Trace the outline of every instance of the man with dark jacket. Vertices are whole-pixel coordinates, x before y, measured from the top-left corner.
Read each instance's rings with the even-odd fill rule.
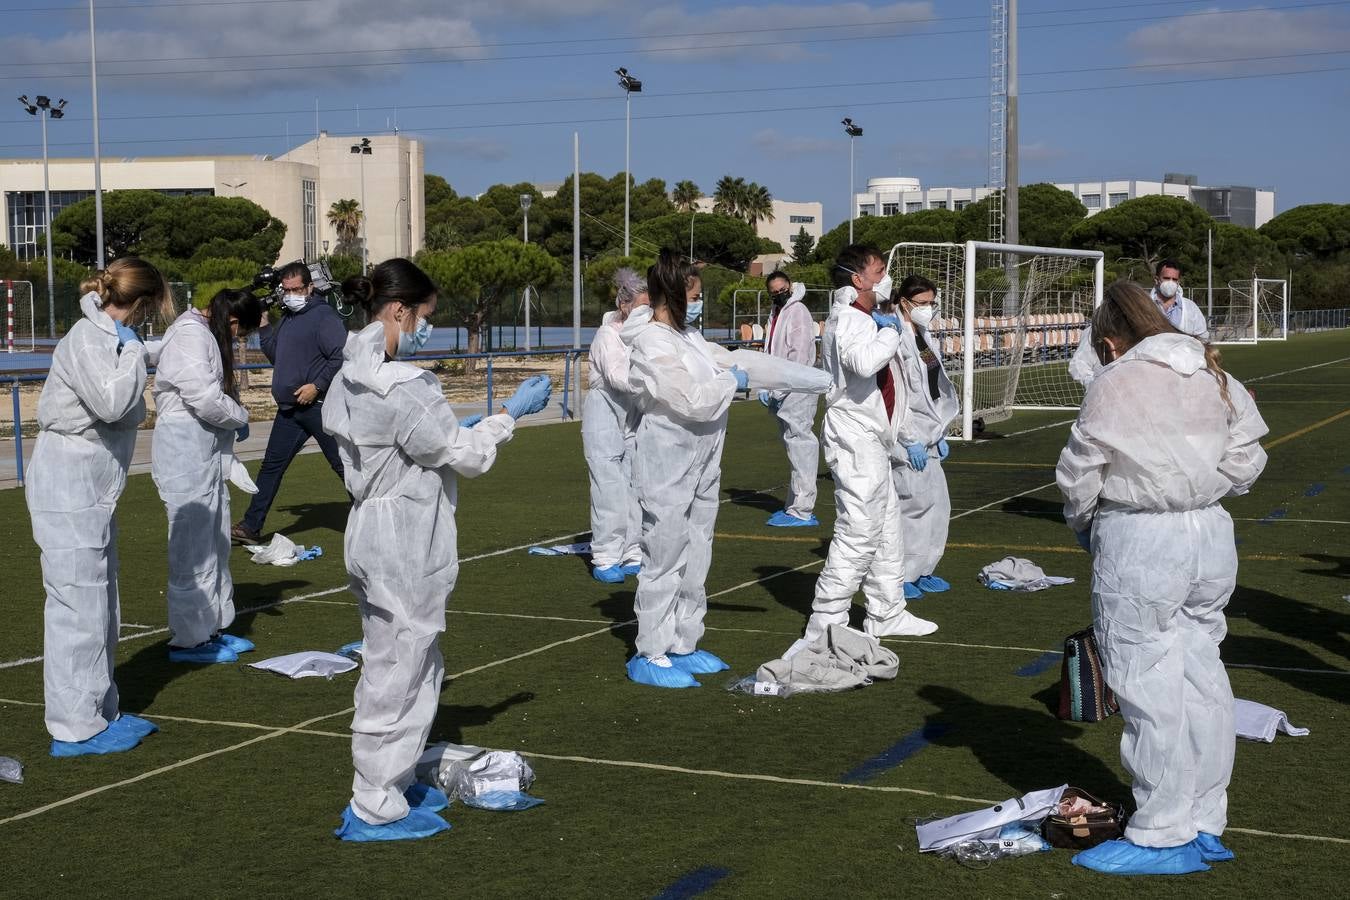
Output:
[[[310,271],[302,262],[294,262],[279,270],[283,312],[282,319],[259,330],[261,348],[273,366],[272,394],[279,407],[256,482],[259,488],[242,520],[231,528],[232,539],[238,543],[260,543],[263,524],[287,467],[311,437],[315,440],[341,481],[344,471],[335,440],[323,431],[322,408],[324,396],[342,364],[347,332],[344,322],[328,304],[313,295]]]

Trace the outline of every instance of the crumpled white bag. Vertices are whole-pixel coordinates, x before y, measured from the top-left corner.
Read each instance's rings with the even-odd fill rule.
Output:
[[[357,662],[347,657],[321,651],[301,651],[248,664],[252,668],[277,673],[293,679],[312,677],[323,677],[330,680],[337,675],[351,671],[359,667]]]
[[[1075,579],[1069,577],[1049,576],[1038,566],[1029,560],[1012,556],[1008,556],[982,568],[977,577],[982,584],[993,589],[1023,592],[1031,592],[1043,590],[1053,586],[1073,583]]]
[[[511,751],[490,750],[480,747],[447,743],[435,743],[426,748],[415,766],[415,774],[418,780],[441,789],[451,799],[459,798],[471,805],[473,800],[479,796],[498,791],[523,792],[531,786],[535,777],[532,768],[518,753]]]
[[[222,456],[222,470],[227,481],[243,492],[250,494],[256,494],[258,489],[242,462],[232,454],[227,457]]]
[[[1305,736],[1311,733],[1309,729],[1293,726],[1289,721],[1286,712],[1252,701],[1235,698],[1234,705],[1235,730],[1237,736],[1249,740],[1274,743],[1277,730],[1291,736]]]
[[[920,852],[936,851],[964,841],[974,840],[996,842],[1003,826],[1017,822],[1039,823],[1055,809],[1068,785],[1064,784],[1056,788],[1031,792],[1020,798],[1012,798],[991,808],[965,813],[916,826]]]
[[[279,533],[275,533],[268,545],[247,545],[243,548],[252,554],[252,562],[260,564],[268,564],[278,566],[291,566],[296,564],[301,550],[293,541]]]
[[[0,756],[0,781],[16,784],[23,784],[23,765],[16,759],[4,756]]]

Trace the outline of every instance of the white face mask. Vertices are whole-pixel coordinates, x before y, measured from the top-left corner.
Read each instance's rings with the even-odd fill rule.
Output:
[[[309,294],[301,294],[287,293],[282,296],[282,304],[289,310],[293,312],[297,312],[303,309],[309,303]]]
[[[1165,299],[1172,299],[1179,293],[1180,289],[1177,281],[1168,279],[1158,283],[1157,289],[1158,295]]]
[[[872,289],[874,292],[877,302],[885,302],[889,300],[893,289],[893,281],[890,275],[886,274],[881,280],[874,285]]]
[[[925,329],[929,327],[937,311],[935,302],[934,304],[915,305],[910,311],[909,316],[912,323],[917,326]]]

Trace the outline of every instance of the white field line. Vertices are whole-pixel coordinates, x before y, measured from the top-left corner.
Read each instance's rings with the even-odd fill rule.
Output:
[[[1321,363],[1256,377],[1243,381],[1243,385],[1272,379],[1295,373],[1329,366],[1348,361],[1350,361],[1350,356],[1322,363]]]
[[[1277,519],[1232,517],[1233,521],[1242,522],[1260,522],[1268,524],[1305,524],[1328,525],[1350,525],[1350,521],[1342,520],[1328,520],[1285,517]],[[1021,511],[1018,515],[1062,520],[1062,513],[1047,511]],[[989,511],[982,507],[981,509],[954,509],[953,512],[962,512],[966,514],[981,511]],[[997,509],[992,512],[1002,512]]]

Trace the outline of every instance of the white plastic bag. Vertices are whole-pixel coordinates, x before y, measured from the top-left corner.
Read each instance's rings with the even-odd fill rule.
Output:
[[[938,851],[960,842],[974,840],[991,843],[998,843],[1003,826],[1019,822],[1038,823],[1049,815],[1057,806],[1068,784],[1055,788],[1031,792],[1020,798],[1012,798],[991,808],[974,811],[916,826],[920,852]]]
[[[252,668],[277,673],[293,679],[309,677],[323,677],[330,680],[337,675],[352,671],[358,667],[358,663],[350,658],[336,654],[319,651],[301,651],[248,664]]]

